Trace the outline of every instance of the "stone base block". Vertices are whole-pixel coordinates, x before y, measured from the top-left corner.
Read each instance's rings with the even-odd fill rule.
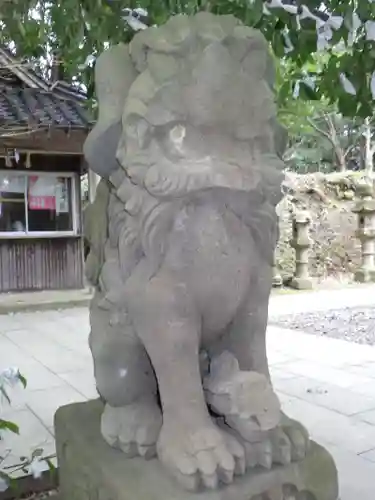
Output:
[[[314,443],[306,460],[283,467],[277,467],[268,472],[262,469],[253,470],[243,477],[237,479],[233,485],[223,487],[216,491],[207,491],[195,494],[184,491],[167,475],[160,463],[156,460],[146,461],[142,459],[126,459],[123,454],[107,445],[100,434],[100,418],[103,407],[100,401],[74,404],[59,408],[55,416],[56,441],[60,481],[61,500],[338,500],[337,472],[333,460],[326,450]]]
[[[299,290],[309,290],[313,289],[313,284],[311,280],[306,278],[296,278],[294,277],[291,281],[289,285],[292,288]]]

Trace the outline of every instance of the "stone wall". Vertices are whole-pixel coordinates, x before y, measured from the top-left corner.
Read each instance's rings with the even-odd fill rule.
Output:
[[[312,247],[310,251],[309,270],[312,277],[322,280],[333,278],[346,281],[352,279],[352,274],[360,262],[360,247],[359,242],[354,235],[357,225],[357,217],[352,211],[356,194],[356,185],[361,174],[349,172],[344,174],[316,174],[302,175],[287,173],[284,187],[286,195],[278,207],[280,219],[280,238],[276,254],[277,263],[285,283],[292,276],[295,265],[295,253],[289,244],[292,234],[292,214],[295,209],[304,209],[310,212],[312,219],[310,234],[312,241]]]

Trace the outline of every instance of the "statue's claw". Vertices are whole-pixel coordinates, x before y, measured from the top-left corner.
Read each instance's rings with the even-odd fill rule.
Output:
[[[273,464],[287,465],[293,461],[298,461],[304,459],[309,449],[310,441],[307,431],[300,423],[282,415],[282,421],[280,425],[274,429],[258,435],[256,441],[249,441],[245,439],[235,430],[227,425],[222,418],[218,420],[218,425],[224,430],[234,436],[237,442],[241,443],[245,452],[246,469],[254,468],[259,466],[270,470]]]
[[[204,379],[204,385],[206,400],[215,413],[222,416],[217,422],[220,427],[233,435],[244,446],[246,457],[246,468],[260,466],[270,469],[273,463],[284,465],[303,459],[306,455],[310,441],[306,429],[298,422],[290,419],[281,412],[280,403],[267,377],[258,373],[250,371],[241,371],[237,360],[231,353],[224,351],[221,355],[211,361],[210,370]]]
[[[112,407],[107,404],[103,413],[101,423],[101,427],[102,435],[109,444],[122,450],[129,458],[137,456],[141,456],[147,459],[153,458],[156,454],[156,444],[162,423],[162,418],[160,410],[156,402],[152,398],[141,400],[127,406],[121,407]]]
[[[161,431],[157,447],[160,459],[179,483],[187,490],[196,491],[201,488],[216,489],[219,483],[229,484],[233,482],[234,475],[244,474],[246,466],[244,449],[233,436],[217,428],[213,423],[209,421],[198,428],[191,428],[191,424],[180,424],[175,420],[169,424],[165,423]]]

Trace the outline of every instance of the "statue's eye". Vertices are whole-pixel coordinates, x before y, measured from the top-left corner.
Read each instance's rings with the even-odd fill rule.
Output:
[[[183,125],[179,124],[177,125],[176,125],[171,129],[169,133],[169,137],[172,142],[173,143],[178,146],[181,146],[185,138],[186,134],[186,129]]]

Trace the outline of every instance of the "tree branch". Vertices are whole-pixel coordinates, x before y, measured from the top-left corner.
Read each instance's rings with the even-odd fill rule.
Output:
[[[334,141],[330,134],[323,129],[316,125],[312,119],[308,117],[306,117],[307,122],[309,123],[314,130],[328,139],[335,148],[337,145]]]

